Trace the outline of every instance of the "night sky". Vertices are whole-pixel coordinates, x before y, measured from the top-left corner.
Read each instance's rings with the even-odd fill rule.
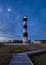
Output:
[[[25,16],[26,14],[28,21],[27,19],[27,23],[28,25],[27,24],[28,28],[28,35],[30,40],[34,40],[38,39],[36,40],[46,39],[46,0],[0,0],[0,40],[4,40],[15,39],[22,39],[23,35],[23,16]]]

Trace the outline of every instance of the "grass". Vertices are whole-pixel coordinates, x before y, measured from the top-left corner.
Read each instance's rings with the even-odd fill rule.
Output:
[[[45,53],[43,54],[42,54],[34,56],[30,57],[32,56],[29,56],[32,61],[34,64],[35,65],[46,65],[46,53]]]
[[[30,51],[40,49],[46,48],[46,44],[42,44],[38,45],[40,44],[34,45],[36,44],[32,45],[34,44],[30,45],[3,45],[5,46],[1,45],[0,46],[0,65],[8,65],[13,54],[14,52],[15,54],[18,53],[28,51]]]
[[[4,47],[6,46],[2,43],[0,43],[0,48],[3,47]]]

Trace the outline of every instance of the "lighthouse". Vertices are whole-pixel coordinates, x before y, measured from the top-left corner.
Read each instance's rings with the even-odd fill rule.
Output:
[[[27,18],[28,17],[24,16],[23,21],[23,43],[28,43],[28,38],[27,27]]]

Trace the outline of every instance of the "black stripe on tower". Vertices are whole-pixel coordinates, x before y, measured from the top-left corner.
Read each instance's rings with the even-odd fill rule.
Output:
[[[27,18],[24,18],[23,21],[27,21]]]
[[[26,28],[27,30],[27,25],[23,25],[25,26],[22,28]]]
[[[28,33],[26,32],[24,33],[23,34],[24,37],[28,37]]]

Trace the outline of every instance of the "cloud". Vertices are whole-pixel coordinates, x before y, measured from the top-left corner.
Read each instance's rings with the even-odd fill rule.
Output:
[[[12,13],[7,13],[9,12],[5,11],[5,8],[0,16],[0,36],[8,37],[15,38],[17,37],[17,39],[19,35],[20,37],[20,32],[19,34],[20,28],[19,26],[20,14],[15,12],[14,11],[12,8]],[[20,22],[20,24],[21,24],[21,23]],[[18,28],[19,28],[19,29],[18,30]]]

